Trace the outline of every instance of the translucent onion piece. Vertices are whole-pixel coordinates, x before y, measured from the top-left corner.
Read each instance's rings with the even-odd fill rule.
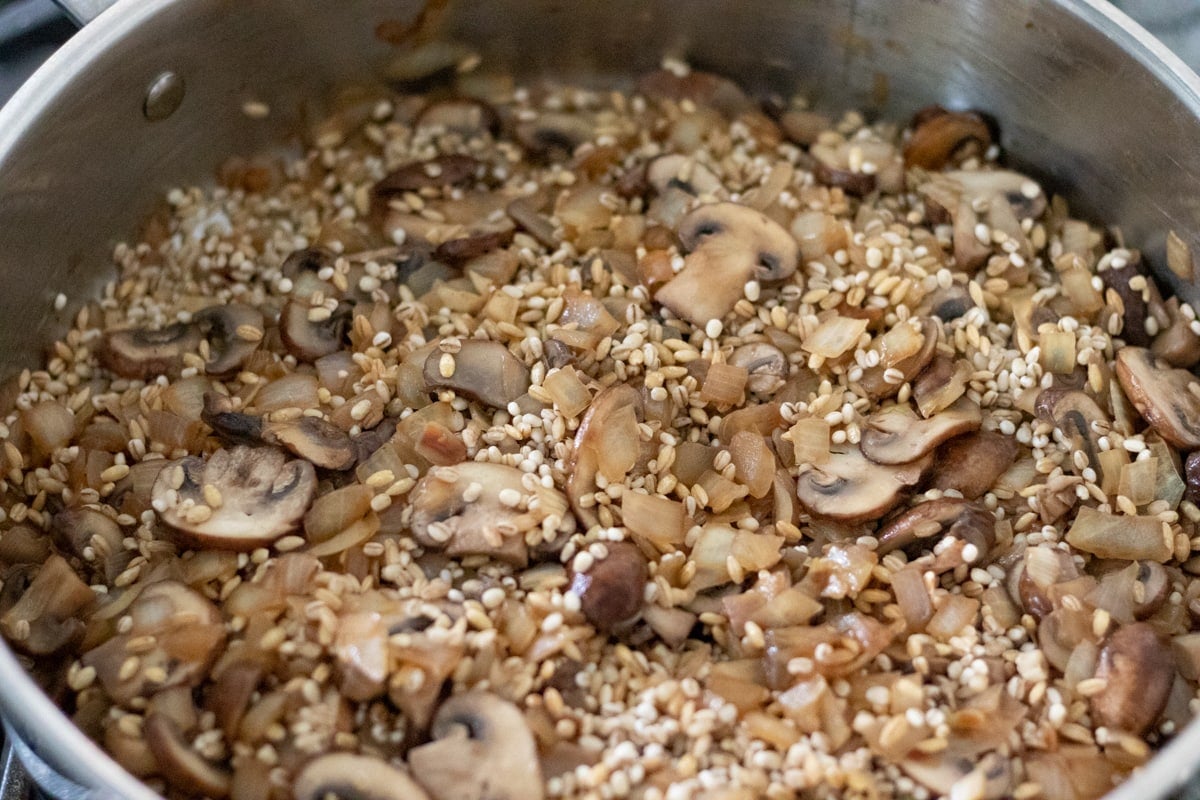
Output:
[[[830,359],[837,358],[858,345],[859,340],[869,324],[868,320],[835,315],[824,321],[804,338],[803,349],[815,355]]]

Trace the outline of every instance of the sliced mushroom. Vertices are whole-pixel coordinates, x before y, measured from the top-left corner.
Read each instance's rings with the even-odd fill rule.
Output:
[[[955,438],[944,444],[935,458],[934,469],[929,486],[934,489],[959,491],[967,501],[977,499],[992,489],[999,477],[1011,467],[1017,456],[1019,449],[1014,438],[997,432],[989,431],[980,432]]]
[[[423,161],[410,162],[392,171],[375,184],[373,191],[375,196],[384,200],[410,192],[417,192],[424,189],[452,186],[462,187],[471,184],[482,175],[484,164],[472,156],[457,154],[447,154]]]
[[[85,627],[81,612],[95,601],[95,595],[91,588],[80,579],[64,558],[55,553],[38,570],[36,575],[13,605],[0,618],[0,630],[16,648],[31,655],[40,656],[49,655],[78,642],[83,635]],[[22,581],[13,580],[15,589]],[[10,589],[6,578],[5,590]]]
[[[293,251],[284,260],[280,268],[282,275],[294,281],[304,275],[310,273],[314,275],[326,267],[332,267],[336,258],[332,252],[322,247],[309,247]]]
[[[434,740],[409,752],[409,763],[414,776],[434,800],[542,800],[544,792],[540,763],[534,738],[520,710],[512,704],[492,694],[477,691],[451,697],[438,709],[431,731]]]
[[[1156,359],[1146,348],[1124,347],[1116,353],[1116,373],[1124,393],[1148,424],[1165,440],[1178,448],[1189,451],[1200,448],[1200,381],[1190,371],[1174,368]]]
[[[85,506],[67,508],[54,515],[51,526],[51,534],[60,547],[87,562],[100,565],[106,580],[114,580],[128,565],[135,553],[124,546],[124,537],[118,524],[113,518],[94,507]],[[5,534],[6,538],[11,535],[10,531]]]
[[[1134,564],[1136,572],[1132,588],[1133,612],[1135,619],[1144,620],[1154,615],[1166,602],[1172,590],[1172,581],[1166,569],[1162,564],[1151,561],[1141,561]]]
[[[1200,338],[1192,329],[1192,320],[1180,313],[1178,307],[1179,299],[1174,297],[1168,300],[1165,305],[1172,324],[1156,336],[1151,346],[1152,352],[1159,358],[1174,367],[1188,369],[1195,367],[1200,361]]]
[[[752,279],[766,282],[782,280],[795,272],[798,260],[798,245],[784,228],[758,211],[733,203],[718,203],[698,207],[680,222],[678,234],[683,249],[688,252],[683,269],[660,288],[654,299],[682,318],[702,327],[710,320],[723,318],[744,294],[745,284]]]
[[[1119,297],[1122,310],[1122,321],[1121,338],[1129,345],[1137,347],[1150,347],[1153,339],[1146,327],[1147,319],[1163,308],[1162,299],[1153,277],[1148,275],[1138,252],[1134,251],[1129,253],[1123,266],[1113,267],[1114,259],[1102,259],[1097,268],[1097,273],[1106,287]],[[1170,320],[1157,319],[1161,329]],[[1134,288],[1134,281],[1138,282],[1139,288]]]
[[[1175,662],[1168,645],[1149,623],[1140,622],[1123,626],[1110,635],[1100,651],[1095,677],[1105,682],[1105,689],[1091,697],[1091,710],[1095,722],[1110,729],[1142,736],[1155,724],[1165,707],[1175,675]]]
[[[247,550],[266,545],[297,528],[316,491],[316,477],[312,464],[302,460],[290,459],[275,448],[239,446],[216,451],[206,460],[192,455],[178,461],[160,471],[152,491],[152,502],[162,521],[173,529],[186,543],[221,549]]]
[[[692,157],[680,154],[668,154],[656,158],[649,162],[646,168],[646,181],[661,195],[671,188],[680,190],[694,196],[705,194],[714,195],[723,190],[720,180],[710,169]]]
[[[1038,219],[1047,208],[1047,199],[1039,184],[1026,176],[1016,172],[1003,170],[959,170],[945,173],[945,178],[954,182],[960,187],[964,199],[977,206],[980,202],[1001,199],[1008,203],[1018,219]]]
[[[827,186],[839,188],[848,194],[864,197],[879,188],[894,192],[903,185],[903,162],[899,154],[891,143],[877,140],[855,140],[827,144],[819,141],[808,150],[815,160],[813,175],[817,182]]]
[[[434,256],[437,260],[456,267],[460,267],[467,262],[508,245],[513,239],[515,228],[514,224],[508,217],[494,222],[490,221],[477,222],[469,226],[462,234],[449,239],[438,245],[434,252]]]
[[[465,462],[452,467],[435,467],[415,485],[410,496],[412,507],[412,529],[414,537],[423,546],[440,549],[455,557],[485,554],[510,564],[524,566],[528,559],[527,535],[535,532],[539,540],[544,538],[543,524],[550,520],[551,533],[563,525],[568,503],[556,490],[544,487],[534,476],[527,476],[517,468],[482,462]]]
[[[514,131],[515,138],[533,159],[545,162],[561,161],[571,157],[580,145],[591,140],[595,134],[595,130],[591,122],[578,113],[552,112],[542,112],[534,119],[518,124]]]
[[[968,558],[971,554],[964,554],[964,562],[974,564],[985,563],[995,542],[995,516],[980,504],[955,498],[942,498],[921,503],[905,511],[884,524],[875,535],[879,543],[877,552],[881,555],[941,536],[957,539],[975,547],[974,558]],[[934,541],[929,541],[928,549],[933,549]]]
[[[286,303],[280,315],[279,326],[281,339],[288,352],[301,361],[311,362],[342,349],[350,319],[349,307],[340,307],[331,313],[324,307],[313,307],[306,302],[292,300]]]
[[[1092,428],[1092,422],[1105,423],[1109,422],[1108,416],[1091,397],[1081,390],[1052,388],[1041,391],[1035,402],[1035,412],[1040,419],[1052,423],[1066,438],[1074,450],[1082,451],[1087,457],[1089,466],[1099,473],[1099,436]],[[1074,469],[1073,461],[1067,468]]]
[[[728,364],[745,368],[748,374],[746,388],[760,396],[770,396],[783,387],[788,376],[789,365],[787,357],[777,346],[764,342],[756,342],[736,347],[728,359]]]
[[[335,424],[321,417],[303,416],[294,421],[268,422],[263,426],[263,442],[280,446],[318,467],[340,471],[350,469],[357,461],[358,452],[351,437]]]
[[[919,327],[920,347],[912,354],[889,366],[882,357],[881,363],[864,371],[860,384],[869,397],[879,400],[885,399],[896,395],[903,384],[914,379],[929,365],[935,354],[940,337],[940,326],[933,318],[924,317],[916,321]],[[888,369],[895,369],[898,374],[898,380],[888,380]],[[910,325],[914,323],[907,321],[899,324]],[[888,334],[884,334],[883,339],[885,343]]]
[[[960,161],[966,157],[983,155],[991,143],[991,133],[984,119],[973,111],[953,112],[939,106],[932,106],[917,112],[912,121],[912,133],[904,149],[904,159],[908,167],[914,166],[929,170],[939,170],[951,161]]]
[[[234,443],[253,444],[261,441],[263,429],[263,420],[259,416],[235,411],[231,397],[214,392],[207,392],[204,396],[201,418],[208,425],[221,437]]]
[[[530,370],[501,343],[474,339],[461,340],[461,348],[453,354],[435,348],[424,361],[423,373],[426,384],[433,389],[451,389],[461,396],[481,402],[491,407],[504,409],[527,392],[530,385]]]
[[[498,113],[489,103],[473,98],[455,98],[432,102],[421,111],[414,123],[415,130],[439,130],[460,134],[465,140],[495,134],[499,131],[500,121]]]
[[[379,758],[348,753],[334,753],[321,756],[307,763],[294,778],[292,800],[325,800],[330,797],[349,798],[356,800],[429,800],[429,795],[416,783],[408,772]]]
[[[610,632],[633,620],[641,609],[645,584],[649,576],[646,558],[637,546],[626,541],[606,544],[607,555],[593,564],[587,571],[573,573],[571,589],[580,599],[583,615],[600,631]]]
[[[963,396],[949,407],[928,419],[920,419],[908,404],[887,407],[867,418],[861,436],[860,447],[866,457],[879,464],[897,465],[912,462],[930,453],[944,442],[957,436],[977,430],[982,423],[982,413],[979,405]]]
[[[226,377],[238,372],[258,347],[264,331],[264,321],[262,313],[257,309],[238,303],[210,307],[195,314],[193,319],[210,347],[205,371],[211,376]]]
[[[938,318],[944,322],[948,322],[959,318],[975,307],[975,303],[966,288],[961,283],[954,283],[948,288],[938,288],[925,297],[916,313],[920,315],[928,314]]]
[[[514,223],[544,246],[553,249],[559,245],[558,236],[554,224],[538,210],[531,198],[519,198],[510,202],[506,207],[506,214]]]
[[[130,628],[84,654],[81,659],[85,665],[94,667],[100,684],[116,704],[124,705],[152,690],[174,687],[195,687],[204,681],[213,662],[224,648],[227,634],[220,613],[208,599],[184,584],[169,580],[150,584],[140,592],[129,608]],[[129,672],[129,644],[135,640],[141,643],[149,641],[154,647],[138,654],[133,671]]]
[[[912,384],[912,396],[922,417],[929,418],[949,407],[965,393],[967,382],[972,372],[970,364],[967,360],[957,360],[947,354],[937,354]]]
[[[122,377],[143,380],[162,374],[170,376],[177,374],[182,367],[184,354],[196,352],[202,339],[201,333],[194,325],[178,322],[159,329],[142,328],[117,330],[106,332],[100,344],[98,355],[103,366]]]
[[[802,464],[797,475],[797,497],[808,512],[815,516],[854,523],[872,519],[877,519],[900,503],[905,492],[919,482],[931,462],[929,455],[916,462],[898,466],[881,465],[868,460],[858,448],[841,453],[833,453],[822,465]]]
[[[146,718],[144,725],[144,735],[157,764],[159,772],[174,789],[196,796],[219,798],[229,796],[232,778],[228,772],[210,763],[188,745],[178,727],[168,716],[158,713],[151,713]]]

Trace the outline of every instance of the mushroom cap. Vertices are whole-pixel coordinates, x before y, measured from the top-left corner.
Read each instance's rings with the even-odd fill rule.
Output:
[[[263,428],[263,442],[283,447],[295,455],[321,468],[341,471],[351,468],[357,462],[357,452],[353,441],[348,434],[335,424],[321,417],[303,416],[296,420],[281,422],[267,422]]]
[[[930,363],[936,352],[941,333],[941,326],[932,318],[925,317],[917,319],[917,324],[920,329],[921,344],[916,352],[891,366],[902,374],[900,382],[890,382],[883,378],[888,367],[882,363],[864,371],[860,384],[865,392],[874,399],[885,399],[897,394],[904,382],[911,381],[919,375]],[[912,321],[904,321],[901,325],[912,325]]]
[[[1018,219],[1041,217],[1047,206],[1047,199],[1039,184],[1021,173],[1007,170],[957,170],[944,173],[944,177],[957,184],[961,191],[963,198],[969,202],[1001,198],[1008,202]]]
[[[1135,347],[1124,347],[1116,353],[1116,374],[1126,395],[1144,419],[1164,440],[1183,450],[1194,450],[1200,447],[1200,381],[1188,371],[1171,367],[1155,358],[1148,349]]]
[[[767,342],[753,342],[736,347],[727,359],[728,364],[744,367],[748,373],[746,387],[752,392],[762,395],[770,395],[782,388],[789,374],[789,363],[786,355],[777,347]]]
[[[917,484],[932,461],[930,455],[909,464],[894,466],[877,464],[867,459],[860,449],[856,448],[842,453],[832,453],[827,462],[819,466],[810,464],[801,465],[797,477],[797,498],[809,513],[815,516],[855,523],[878,518],[899,504],[906,490]]]
[[[1091,711],[1098,725],[1141,736],[1156,722],[1166,705],[1175,676],[1176,669],[1173,656],[1166,642],[1149,623],[1139,622],[1123,626],[1110,635],[1100,651],[1095,677],[1107,682],[1105,690],[1091,696]]]
[[[540,800],[545,796],[540,763],[535,742],[522,713],[515,705],[490,693],[476,691],[450,697],[439,708],[431,729],[433,741],[409,751],[409,764],[415,778],[427,791],[432,800]]]
[[[248,550],[267,545],[297,527],[315,494],[317,481],[312,463],[290,458],[276,448],[238,446],[216,451],[207,460],[191,455],[166,467],[159,473],[152,490],[152,502],[162,521],[176,531],[186,542],[219,549]],[[205,489],[212,486],[221,494],[219,508],[209,504]],[[208,513],[195,509],[208,508]]]
[[[958,538],[969,544],[974,544],[980,553],[975,562],[987,556],[995,540],[995,516],[982,505],[962,499],[945,497],[918,504],[894,517],[877,531],[876,538],[879,544],[876,552],[882,555],[898,549],[903,549],[923,540],[943,535]]]
[[[1089,464],[1094,468],[1099,466],[1099,436],[1092,428],[1092,422],[1109,422],[1109,416],[1091,397],[1081,390],[1050,388],[1039,393],[1035,402],[1035,412],[1039,418],[1052,423],[1070,440],[1075,448],[1083,450],[1087,456]]]
[[[390,172],[375,184],[373,191],[376,198],[385,199],[424,189],[468,185],[481,175],[484,164],[472,156],[460,154],[448,154],[422,161],[411,161]]]
[[[979,405],[963,396],[946,409],[927,419],[920,418],[908,404],[890,406],[868,417],[861,435],[860,446],[864,455],[876,463],[893,465],[908,463],[926,455],[951,438],[980,429],[982,422],[982,413]]]
[[[984,119],[973,111],[953,112],[938,106],[923,109],[914,117],[912,134],[904,149],[905,166],[915,166],[930,170],[942,169],[953,157],[962,158],[964,151],[971,147],[976,154],[984,153],[991,144],[991,133]]]
[[[404,769],[374,757],[348,753],[331,753],[309,761],[294,777],[292,794],[293,800],[324,800],[330,795],[357,800],[429,800],[429,796]]]
[[[663,194],[669,188],[677,188],[694,196],[702,194],[715,194],[724,188],[719,179],[709,168],[692,157],[681,154],[668,154],[657,157],[648,163],[646,169],[646,179],[658,194]]]
[[[411,493],[412,519],[411,524],[414,538],[425,547],[444,549],[450,556],[485,555],[522,567],[528,560],[527,534],[542,527],[542,523],[550,517],[556,517],[560,524],[567,509],[566,499],[555,490],[543,486],[531,475],[526,486],[526,474],[514,467],[484,462],[464,462],[454,466],[434,468],[417,482]]]
[[[497,111],[489,104],[476,98],[462,97],[434,101],[424,107],[416,118],[414,125],[415,129],[430,128],[438,128],[470,138],[486,134],[493,135],[499,131],[500,121]]]
[[[608,632],[633,619],[642,607],[644,585],[649,575],[646,557],[637,546],[629,542],[616,542],[607,544],[608,555],[597,561],[585,572],[574,572],[570,589],[580,598],[583,615],[599,630]]]
[[[530,370],[522,361],[514,356],[504,344],[487,340],[468,339],[461,341],[459,352],[451,354],[436,348],[427,356],[423,368],[424,381],[432,389],[451,389],[464,398],[478,401],[495,408],[503,409],[526,393],[530,386]]]
[[[193,325],[177,322],[160,329],[137,328],[106,332],[100,344],[98,355],[103,366],[122,377],[142,380],[161,374],[172,374],[181,369],[183,354],[196,351],[202,338],[200,331]]]
[[[969,501],[982,496],[992,488],[999,476],[1011,467],[1020,449],[1014,438],[995,431],[980,431],[976,433],[954,438],[944,444],[935,457],[934,469],[929,486],[943,491],[951,489],[958,491]]]
[[[231,781],[229,773],[211,764],[189,746],[175,722],[163,713],[151,713],[145,718],[144,729],[146,741],[162,775],[173,788],[195,796],[224,797],[229,794]]]
[[[703,326],[710,320],[723,318],[744,294],[744,287],[749,280],[778,281],[793,275],[798,263],[799,245],[785,229],[756,209],[730,202],[723,202],[699,206],[680,221],[677,233],[683,249],[688,252],[683,270],[661,286],[655,295],[655,300],[694,325]]]
[[[279,330],[282,341],[287,350],[300,361],[312,362],[336,352],[342,348],[350,314],[341,307],[322,322],[312,322],[309,317],[312,306],[305,301],[289,300],[285,305],[280,315]]]
[[[221,377],[236,373],[256,350],[264,328],[263,314],[257,309],[237,302],[225,305],[212,306],[194,314],[193,321],[209,343],[210,355],[205,369],[209,375]],[[260,333],[259,338],[243,338],[239,330],[255,329]]]

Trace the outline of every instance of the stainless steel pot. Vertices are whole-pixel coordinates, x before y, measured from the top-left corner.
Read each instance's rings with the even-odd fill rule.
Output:
[[[301,125],[305,99],[322,98],[332,86],[378,77],[398,54],[430,40],[459,42],[482,56],[482,69],[532,76],[549,74],[594,85],[619,84],[671,55],[731,76],[753,89],[803,90],[828,109],[861,108],[902,117],[931,102],[988,109],[1003,122],[1003,144],[1086,215],[1119,224],[1125,236],[1161,267],[1166,234],[1174,229],[1200,254],[1200,79],[1129,19],[1101,0],[772,0],[736,4],[719,0],[427,0],[121,0],[101,14],[109,0],[64,0],[82,22],[100,14],[46,64],[0,114],[0,369],[8,373],[34,364],[51,335],[64,327],[72,310],[111,273],[109,250],[172,185],[206,180],[223,156],[277,146]],[[63,796],[138,799],[155,797],[77,730],[38,689],[7,648],[0,647],[0,712],[49,767],[79,787],[59,782],[51,790]],[[1129,800],[1174,796],[1196,767],[1200,726],[1192,725],[1111,798]],[[375,37],[376,25],[387,19],[413,28],[408,40],[395,47]],[[266,119],[250,119],[240,111],[247,100],[266,102],[273,111]],[[1196,305],[1200,289],[1164,275],[1176,290]],[[64,309],[53,310],[59,292],[70,300]]]

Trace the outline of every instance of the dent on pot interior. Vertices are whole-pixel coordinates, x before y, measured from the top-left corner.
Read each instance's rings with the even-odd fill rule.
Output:
[[[139,240],[115,248],[116,278],[102,299],[87,304],[41,370],[23,375],[1,431],[0,631],[63,709],[125,768],[171,798],[583,798],[1096,798],[1128,776],[1191,718],[1200,676],[1200,561],[1192,555],[1200,516],[1200,326],[1191,307],[1160,297],[1138,252],[1004,164],[1002,131],[983,110],[928,108],[899,124],[815,113],[799,98],[762,104],[725,78],[670,64],[622,94],[460,75],[428,97],[379,88],[344,93],[297,160],[231,159],[214,188],[175,188]]]

